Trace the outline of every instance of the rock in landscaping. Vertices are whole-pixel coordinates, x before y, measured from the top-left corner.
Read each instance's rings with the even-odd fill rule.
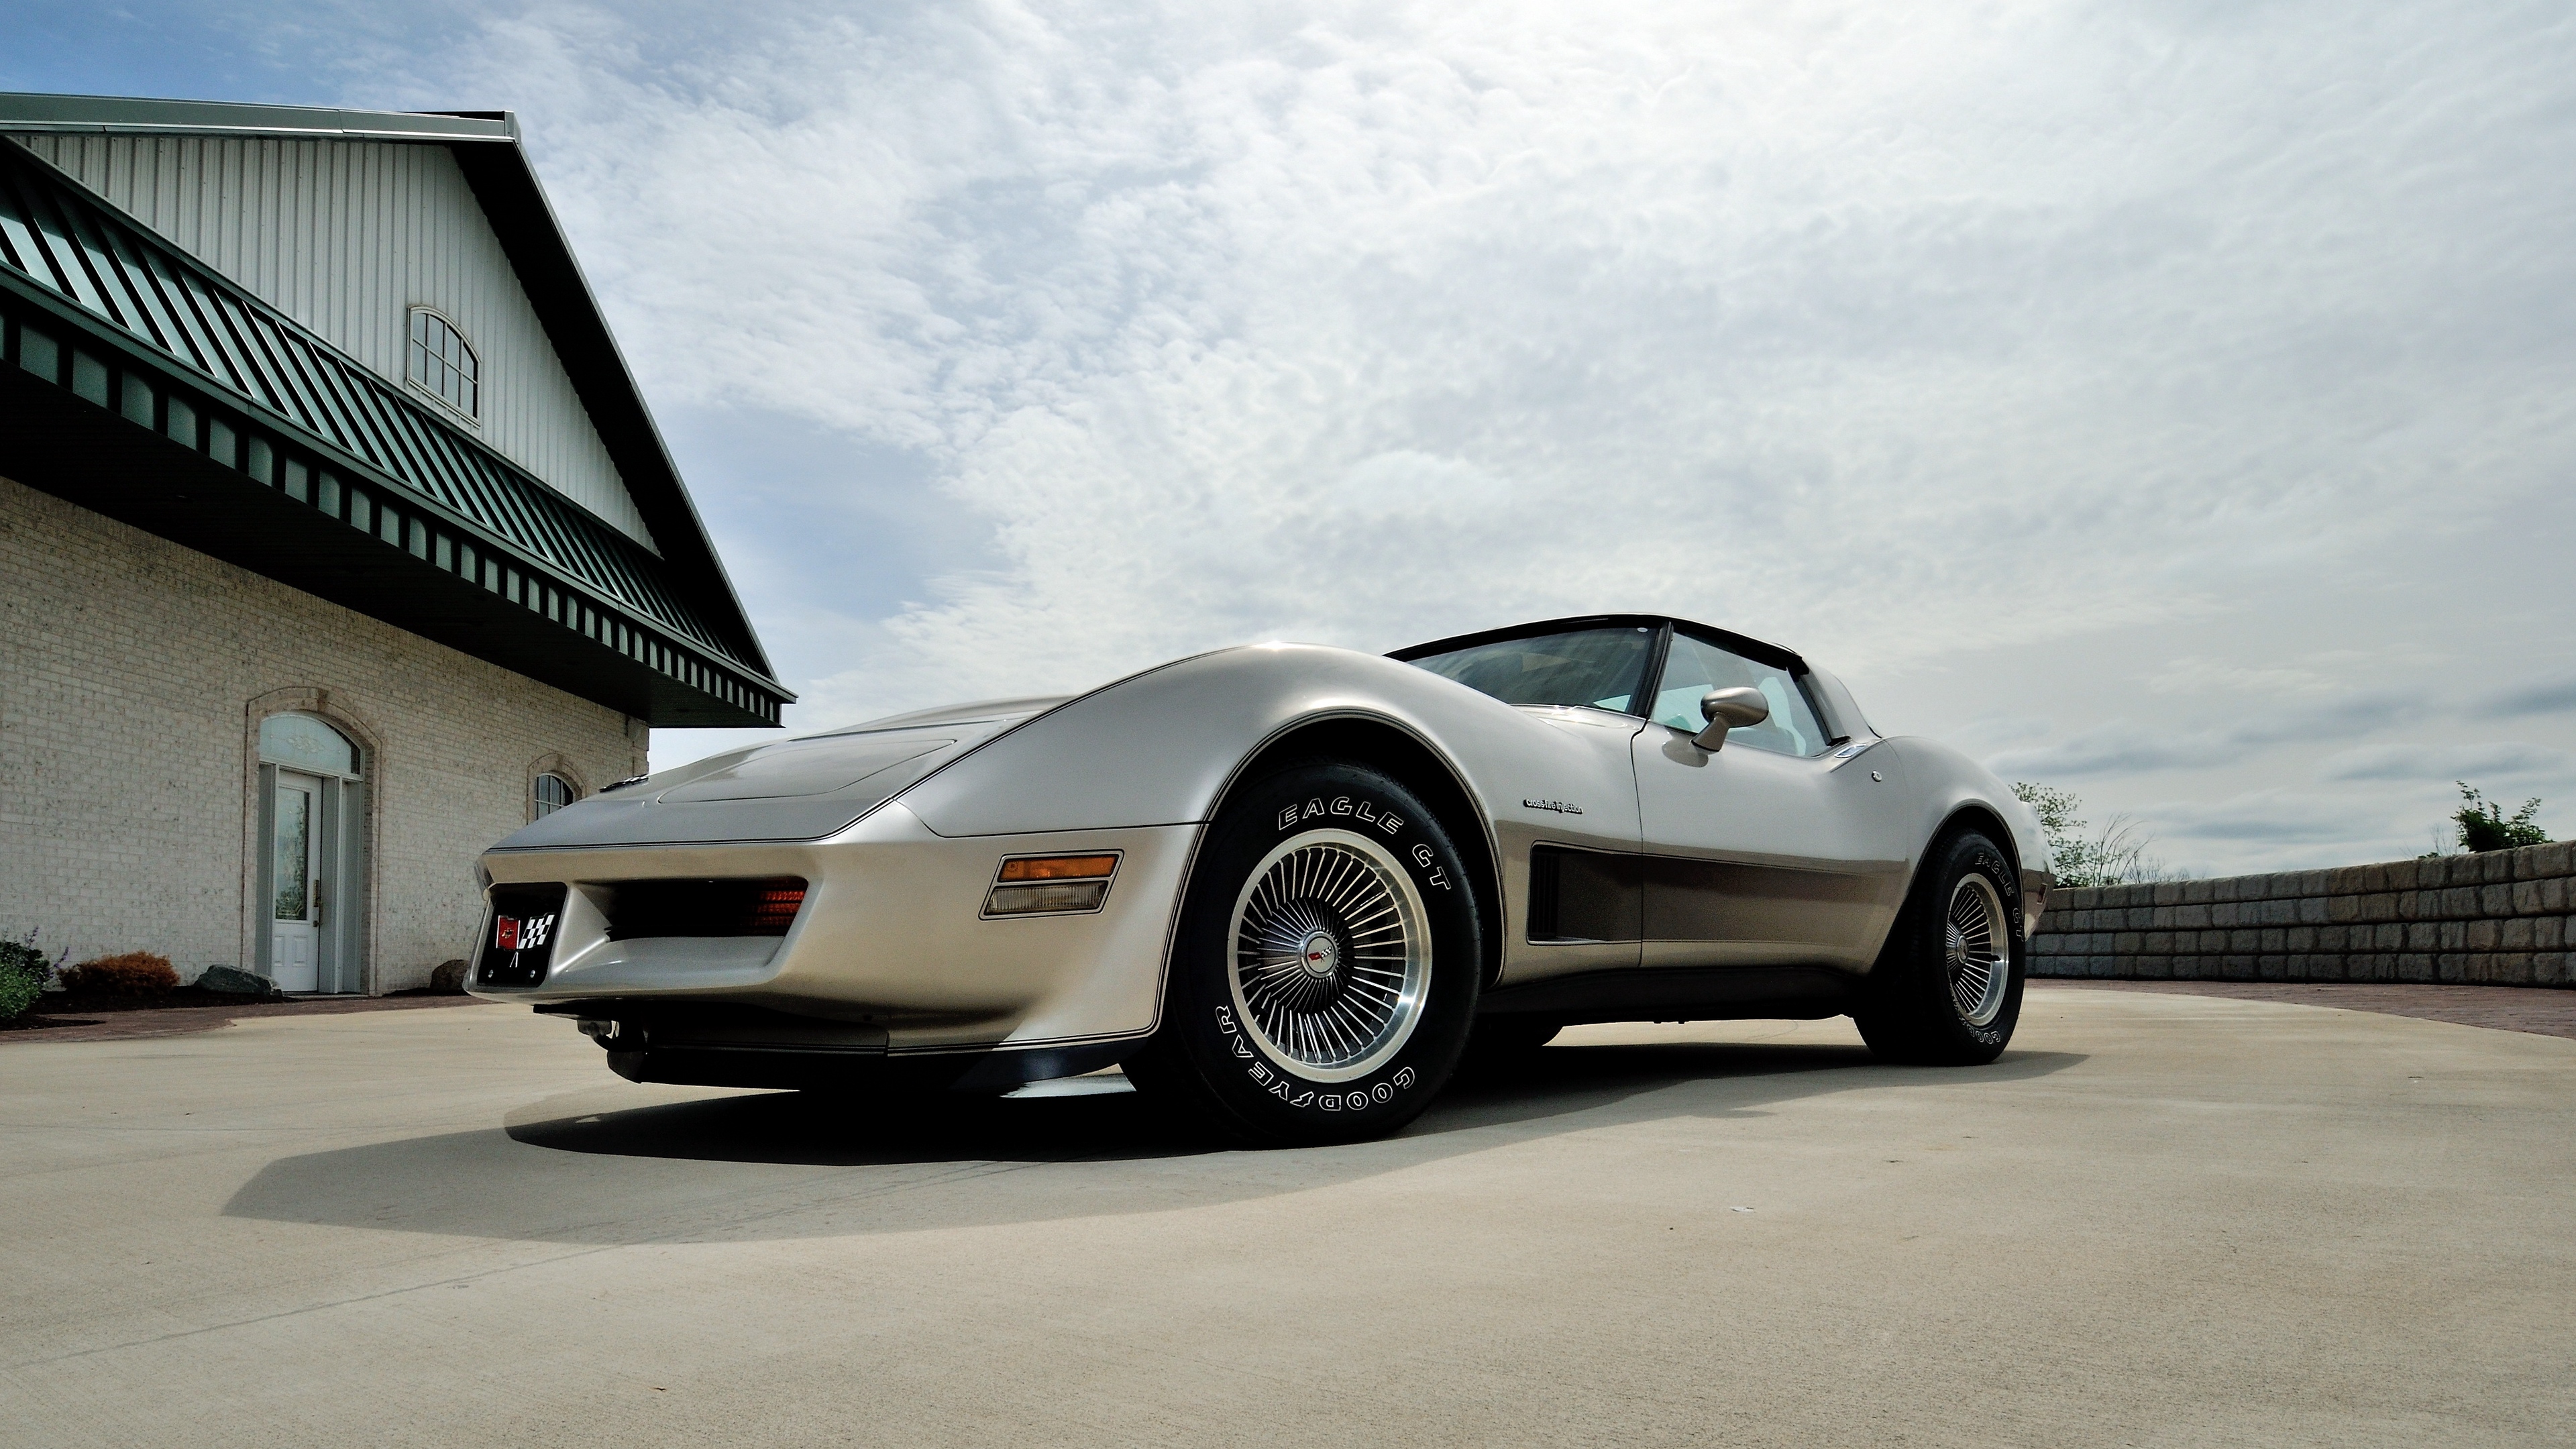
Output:
[[[267,999],[283,998],[284,992],[266,977],[230,966],[214,965],[206,968],[193,984],[201,989],[219,994],[248,996]]]
[[[431,974],[429,986],[433,992],[441,994],[464,994],[463,982],[467,964],[463,959],[450,959],[439,964]]]

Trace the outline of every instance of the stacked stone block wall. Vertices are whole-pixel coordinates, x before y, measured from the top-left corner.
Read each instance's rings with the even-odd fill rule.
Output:
[[[647,733],[625,715],[2,478],[0,482],[0,934],[39,930],[39,946],[84,957],[139,949],[166,955],[189,980],[209,964],[252,965],[255,729],[265,712],[305,709],[330,719],[366,747],[373,841],[364,980],[375,993],[425,984],[435,965],[468,949],[481,906],[472,868],[481,849],[527,822],[533,772],[558,769],[587,790],[643,770]]]
[[[2036,977],[2347,982],[2443,982],[2570,987],[2569,950],[2576,942],[2576,847],[2564,842],[2519,849],[2323,870],[2055,892],[2033,941],[2031,974]]]

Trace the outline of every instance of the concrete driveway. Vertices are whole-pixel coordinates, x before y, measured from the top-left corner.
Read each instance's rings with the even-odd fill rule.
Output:
[[[499,1006],[268,1020],[182,1038],[0,1045],[0,1437],[10,1444],[2136,1444],[2565,1444],[2576,1397],[2576,1041],[2296,1005],[2037,987],[2014,1051],[1991,1069],[1934,1072],[1872,1065],[1846,1022],[1582,1029],[1524,1082],[1454,1091],[1399,1140],[1323,1152],[1210,1153],[1160,1131],[1125,1092],[1038,1096],[868,1121],[781,1095],[628,1086],[568,1026]]]

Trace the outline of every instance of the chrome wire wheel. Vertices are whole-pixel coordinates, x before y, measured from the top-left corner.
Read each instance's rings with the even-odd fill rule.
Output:
[[[1943,930],[1945,961],[1950,996],[1962,1020],[1974,1027],[1990,1026],[2003,1009],[2010,979],[2010,943],[2004,905],[1993,883],[1983,875],[1972,872],[1961,878],[1951,894]]]
[[[1423,904],[1405,868],[1381,843],[1355,833],[1329,828],[1301,834],[1275,848],[1251,871],[1231,917],[1231,993],[1241,1025],[1271,1054],[1307,1080],[1338,1082],[1366,1075],[1400,1051],[1423,1016],[1433,957]]]

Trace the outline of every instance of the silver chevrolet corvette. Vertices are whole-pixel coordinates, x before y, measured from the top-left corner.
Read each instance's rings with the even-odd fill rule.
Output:
[[[1382,1135],[1418,1113],[1469,1053],[1504,1062],[1576,1022],[1852,1015],[1876,1055],[1921,1065],[1988,1063],[2006,1047],[2021,1005],[2026,944],[2051,880],[2036,817],[1985,769],[1933,741],[1879,736],[1841,683],[1789,650],[1675,618],[1619,615],[1557,620],[1423,644],[1386,656],[1274,643],[1192,656],[1072,697],[982,701],[749,748],[612,787],[513,834],[482,857],[490,900],[469,989],[574,1020],[633,1081],[841,1090],[907,1082],[995,1091],[1120,1064],[1137,1087],[1250,1142],[1313,1143]]]

